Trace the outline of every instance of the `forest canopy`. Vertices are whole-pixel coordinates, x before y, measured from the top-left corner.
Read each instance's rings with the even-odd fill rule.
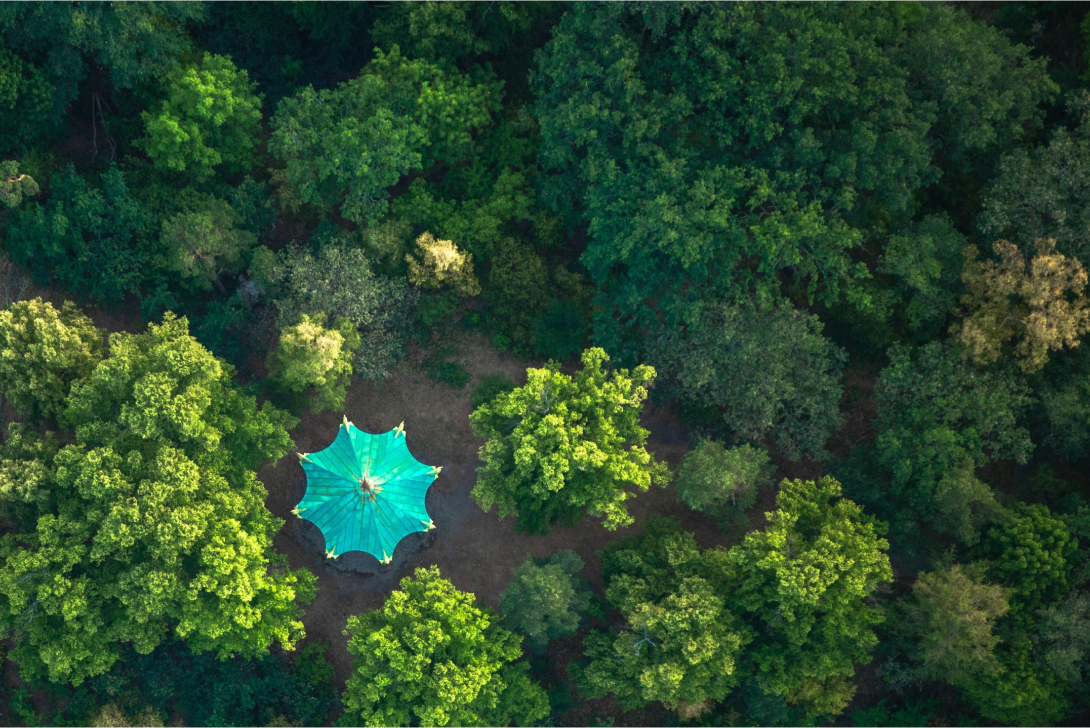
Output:
[[[1077,725],[1090,723],[1090,222],[1090,15],[1080,3],[55,2],[0,3],[0,562],[1,712],[10,725]],[[405,539],[387,563],[336,561],[293,505],[306,478],[289,452],[312,452],[350,417],[373,428],[409,423],[421,460],[446,473],[427,494],[431,531]]]

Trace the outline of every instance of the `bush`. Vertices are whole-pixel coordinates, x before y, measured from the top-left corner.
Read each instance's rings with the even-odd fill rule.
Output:
[[[573,634],[578,630],[582,614],[589,607],[590,595],[583,581],[575,576],[585,564],[573,550],[562,550],[547,559],[536,561],[530,557],[517,569],[513,570],[514,577],[509,587],[501,596],[501,611],[509,627],[527,636],[528,645],[536,651],[543,651],[550,640]]]

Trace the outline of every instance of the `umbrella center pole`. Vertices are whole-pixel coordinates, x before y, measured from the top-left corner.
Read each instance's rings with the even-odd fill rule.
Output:
[[[379,487],[372,485],[366,477],[361,477],[358,482],[359,484],[359,492],[362,499],[367,500],[374,500],[375,495],[382,491]]]

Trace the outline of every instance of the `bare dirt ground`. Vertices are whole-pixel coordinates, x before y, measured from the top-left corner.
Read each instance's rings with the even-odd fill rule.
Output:
[[[385,575],[369,576],[335,567],[304,535],[304,528],[290,512],[302,494],[303,472],[295,457],[287,457],[257,474],[269,490],[268,509],[287,522],[276,537],[275,546],[287,555],[292,568],[306,567],[318,576],[318,594],[304,617],[308,638],[330,641],[329,659],[337,668],[339,682],[348,678],[351,662],[343,632],[348,616],[379,607],[398,581],[418,567],[434,565],[461,590],[476,594],[480,603],[498,610],[500,594],[508,587],[512,571],[528,557],[544,557],[566,547],[575,550],[587,564],[581,575],[600,586],[600,570],[596,552],[612,541],[637,532],[650,515],[669,515],[678,518],[704,548],[736,542],[748,528],[742,527],[724,534],[708,519],[682,504],[671,487],[654,487],[629,502],[635,525],[615,532],[606,531],[597,520],[589,518],[573,528],[556,528],[547,536],[529,536],[515,532],[514,521],[483,512],[471,498],[481,440],[474,435],[469,424],[471,390],[486,374],[505,373],[520,384],[525,382],[525,363],[498,351],[477,334],[463,334],[454,342],[457,353],[450,358],[464,365],[474,379],[462,390],[430,381],[411,361],[378,386],[368,382],[354,382],[345,404],[345,416],[363,430],[378,433],[404,423],[409,448],[418,460],[444,468],[429,492],[427,507],[436,525],[434,544],[406,559],[401,552],[412,547],[413,536],[402,541],[395,556],[393,579]],[[690,445],[686,430],[677,422],[670,408],[654,410],[649,406],[642,420],[650,432],[649,449],[674,470]],[[292,433],[299,452],[311,452],[329,446],[342,419],[340,411],[306,416]],[[752,511],[750,529],[761,525],[775,495],[768,489]],[[807,477],[808,473],[779,473],[784,477]]]

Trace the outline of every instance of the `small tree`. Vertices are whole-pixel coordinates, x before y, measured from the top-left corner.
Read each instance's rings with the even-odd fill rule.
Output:
[[[968,247],[962,278],[969,292],[961,299],[968,312],[967,317],[950,329],[965,346],[970,357],[980,363],[988,364],[998,360],[1004,343],[1012,339],[1018,340],[1014,350],[1019,366],[1026,372],[1038,371],[1048,362],[1049,352],[1078,346],[1080,336],[1090,330],[1090,311],[1085,294],[1088,278],[1079,261],[1055,252],[1055,240],[1041,238],[1035,242],[1036,255],[1028,261],[1017,246],[1004,240],[996,241],[993,248],[1000,261],[978,261],[976,247]]]
[[[993,652],[1000,639],[994,632],[996,622],[1008,612],[1008,593],[1003,587],[984,583],[984,568],[979,565],[954,565],[943,570],[920,574],[913,585],[911,595],[898,603],[896,625],[913,644],[913,657],[927,676],[934,679],[943,679],[955,685],[962,684],[971,673],[994,672],[1000,668]]]
[[[769,465],[769,457],[764,450],[746,444],[726,450],[720,442],[704,439],[686,456],[677,472],[677,489],[682,500],[693,509],[723,520],[752,506],[756,500],[758,489],[770,482],[772,469]]]
[[[268,357],[268,367],[270,378],[286,390],[295,393],[310,391],[313,411],[319,412],[325,409],[342,409],[352,368],[352,356],[360,341],[359,335],[349,321],[340,318],[334,329],[327,329],[304,313],[297,325],[282,329],[278,346]]]
[[[529,644],[535,650],[543,650],[551,640],[572,634],[578,630],[582,614],[590,603],[590,594],[576,574],[584,567],[584,563],[573,550],[562,550],[540,563],[529,557],[519,568],[513,571],[514,577],[510,586],[501,596],[501,610],[507,624],[513,629],[527,636]]]
[[[411,283],[426,289],[440,289],[448,287],[461,296],[474,296],[480,294],[480,286],[473,272],[472,255],[458,250],[452,241],[436,239],[431,233],[426,232],[416,239],[417,256],[406,255],[405,259],[408,264],[408,277]]]
[[[474,595],[456,590],[452,583],[443,579],[434,565],[400,581],[400,589],[391,593],[381,609],[347,619],[348,651],[355,656],[353,674],[346,683],[343,699],[347,724],[372,726],[529,725],[547,715],[550,709],[544,691],[527,677],[527,664],[514,662],[521,656],[518,636],[497,626],[495,616],[489,609],[476,606]]]
[[[23,416],[57,418],[64,409],[64,403],[74,382],[86,377],[102,357],[103,333],[70,302],[66,302],[59,312],[49,303],[37,298],[29,301],[18,301],[0,313],[0,390]]]
[[[257,147],[261,112],[261,95],[255,93],[257,84],[249,81],[247,70],[236,68],[229,57],[205,53],[198,65],[176,69],[166,76],[165,87],[166,96],[157,111],[142,113],[147,135],[140,143],[159,169],[187,173],[199,181],[211,177],[218,166],[232,173],[246,171],[253,165],[253,150]]]
[[[527,384],[478,407],[470,417],[475,432],[488,440],[479,452],[485,466],[478,469],[478,480],[472,496],[485,511],[497,504],[500,517],[515,515],[522,530],[543,533],[557,520],[572,524],[584,510],[605,520],[603,524],[609,531],[633,522],[623,503],[633,495],[627,488],[646,491],[652,482],[661,483],[669,477],[665,464],[656,463],[644,447],[648,432],[639,426],[639,413],[656,372],[650,366],[640,366],[631,372],[623,368],[608,375],[603,366],[610,358],[601,348],[593,348],[582,353],[583,368],[574,378],[560,372],[557,365],[527,370]]]

